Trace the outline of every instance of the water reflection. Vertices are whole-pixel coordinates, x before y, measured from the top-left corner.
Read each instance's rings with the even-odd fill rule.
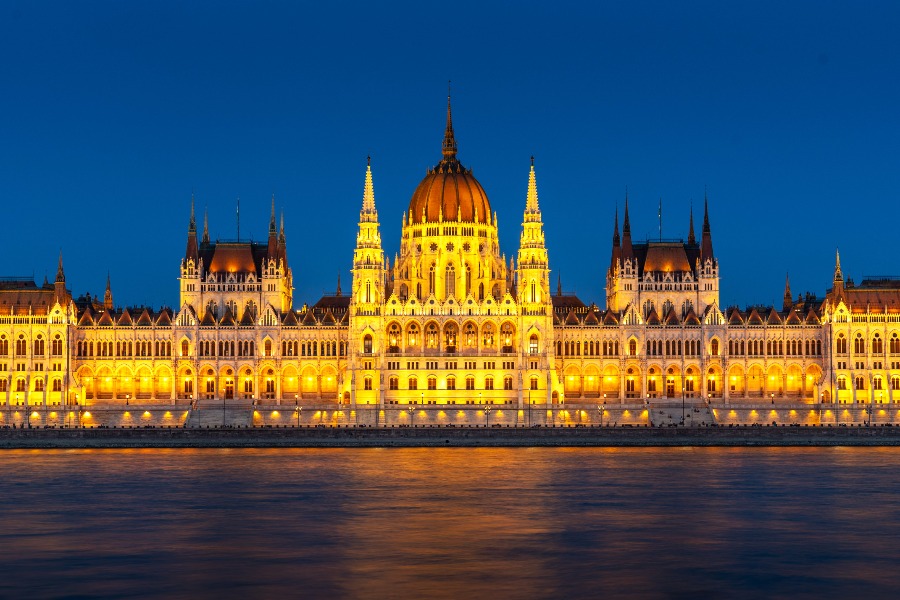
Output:
[[[185,597],[448,597],[544,598],[559,597],[753,597],[779,595],[798,597],[888,597],[900,582],[895,567],[900,556],[895,540],[900,538],[900,454],[891,449],[452,449],[5,451],[0,456],[0,545],[4,550],[0,596]]]

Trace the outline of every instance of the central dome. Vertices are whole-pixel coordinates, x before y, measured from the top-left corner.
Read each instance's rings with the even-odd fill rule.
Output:
[[[408,214],[413,223],[453,221],[489,223],[491,210],[487,196],[483,188],[473,175],[470,169],[465,169],[456,158],[457,147],[453,131],[449,95],[448,97],[447,124],[443,144],[443,160],[429,172],[416,189],[411,199]]]

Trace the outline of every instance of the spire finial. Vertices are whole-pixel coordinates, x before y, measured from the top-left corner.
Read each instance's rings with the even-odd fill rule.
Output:
[[[340,273],[339,271],[337,277],[337,281],[336,296],[339,296],[338,297],[342,296],[341,283],[341,278]]]
[[[450,81],[448,80],[447,122],[445,132],[442,148],[442,153],[445,161],[456,161],[457,146],[453,130],[451,104]]]
[[[558,275],[557,296],[561,297],[562,296],[561,277],[561,271]]]
[[[237,235],[237,241],[240,242],[240,199],[238,195],[236,206],[236,213]]]
[[[688,240],[688,244],[695,244],[696,242],[694,228],[693,214],[692,205],[692,201],[691,199],[690,212],[689,225]]]
[[[202,239],[202,243],[209,243],[208,217],[208,207],[204,207],[204,225]]]
[[[284,216],[284,212],[282,208],[280,216],[280,237],[283,242],[285,237]]]

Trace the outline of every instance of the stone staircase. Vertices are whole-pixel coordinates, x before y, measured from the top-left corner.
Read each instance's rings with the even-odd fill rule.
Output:
[[[215,399],[199,399],[194,402],[187,418],[185,426],[189,428],[216,428],[225,425],[231,427],[243,427],[252,425],[253,401],[249,399],[231,399],[227,400]]]
[[[650,410],[650,425],[656,427],[678,426],[695,427],[716,425],[717,421],[711,410],[705,403],[694,404],[686,403],[682,413],[682,403],[655,404]],[[685,418],[682,424],[682,414]]]

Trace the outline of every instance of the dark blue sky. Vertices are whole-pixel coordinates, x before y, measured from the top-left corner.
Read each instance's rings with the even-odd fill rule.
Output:
[[[896,2],[612,3],[554,6],[547,2],[361,3],[94,3],[12,1],[0,5],[0,177],[5,245],[0,274],[53,278],[60,248],[73,292],[102,293],[109,270],[117,304],[177,305],[177,280],[193,188],[200,213],[208,205],[212,237],[235,237],[235,198],[241,197],[241,235],[265,236],[272,192],[284,212],[298,305],[333,290],[339,270],[347,289],[367,153],[372,155],[376,197],[387,252],[398,251],[401,215],[425,170],[439,160],[448,78],[453,80],[454,120],[462,163],[474,169],[500,219],[501,244],[508,257],[517,251],[530,155],[534,154],[554,282],[561,271],[564,289],[602,304],[613,216],[628,185],[634,237],[657,236],[657,203],[662,196],[664,237],[685,237],[691,200],[699,226],[705,185],[722,280],[722,303],[780,303],[786,271],[795,291],[823,292],[830,284],[836,246],[847,275],[900,274],[897,239],[900,142],[900,8]]]

